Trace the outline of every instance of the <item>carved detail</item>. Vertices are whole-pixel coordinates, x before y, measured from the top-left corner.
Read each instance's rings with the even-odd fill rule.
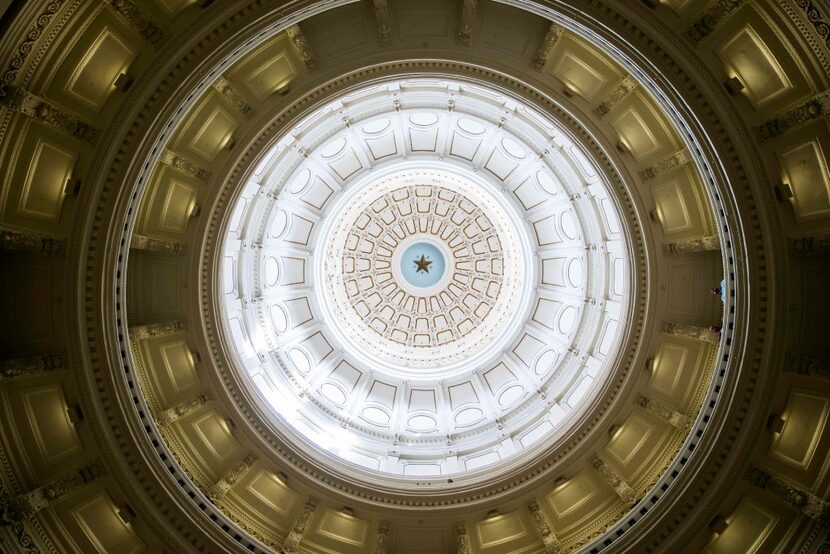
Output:
[[[129,331],[131,339],[135,340],[139,340],[176,333],[180,332],[184,330],[184,323],[178,320],[130,327]]]
[[[561,542],[555,537],[550,524],[546,516],[540,508],[535,498],[529,501],[527,505],[533,519],[535,525],[541,537],[545,550],[545,554],[557,554],[561,552],[563,548]]]
[[[104,474],[103,468],[96,463],[92,463],[72,471],[67,475],[29,492],[19,496],[7,505],[0,505],[0,522],[7,524],[11,522],[20,522],[41,510],[47,507],[61,497],[83,485],[92,482]]]
[[[600,105],[594,111],[599,117],[603,117],[609,113],[611,109],[635,90],[638,86],[638,82],[630,75],[626,75],[620,82],[608,95]]]
[[[716,326],[705,327],[671,322],[666,322],[663,327],[663,332],[668,334],[698,340],[713,344],[718,344],[720,340],[720,333]]]
[[[390,532],[389,523],[384,521],[381,521],[378,526],[378,530],[376,539],[375,544],[374,554],[387,554],[387,547],[389,532]]]
[[[280,550],[280,554],[292,554],[298,552],[299,547],[309,522],[316,508],[316,502],[310,501],[306,503],[294,524],[289,534],[284,540]]]
[[[721,21],[741,5],[746,0],[718,0],[715,4],[706,11],[692,26],[686,33],[692,42],[697,43],[714,31]]]
[[[815,520],[823,527],[830,527],[830,503],[820,498],[811,492],[791,482],[784,478],[757,467],[752,467],[747,478],[754,485],[772,493],[788,504],[793,508],[811,519]]]
[[[813,234],[794,237],[789,237],[790,246],[793,252],[798,255],[811,255],[817,253],[825,253],[830,252],[830,234]]]
[[[167,165],[183,171],[188,174],[194,177],[204,181],[209,178],[209,172],[205,169],[197,165],[177,154],[169,150],[165,150],[160,157],[160,162]]]
[[[535,54],[531,64],[534,69],[541,71],[547,63],[554,47],[564,32],[564,29],[560,26],[552,22],[541,44]]]
[[[0,230],[0,250],[15,252],[24,252],[34,254],[52,256],[62,253],[64,245],[64,240],[52,237],[17,232],[9,230]]]
[[[125,20],[131,28],[151,44],[157,49],[167,40],[167,33],[158,25],[153,20],[145,11],[136,4],[129,0],[104,0],[104,3],[109,6]]]
[[[792,129],[800,126],[810,121],[815,120],[830,114],[830,92],[824,92],[800,105],[781,114],[763,123],[759,128],[760,135],[765,140],[777,137]]]
[[[0,384],[4,381],[20,377],[29,376],[34,376],[56,371],[64,367],[63,356],[59,353],[47,353],[38,355],[6,360],[0,362]]]
[[[688,431],[691,426],[692,421],[690,417],[675,410],[655,400],[648,398],[643,395],[637,395],[636,404],[651,413],[657,416],[679,430],[684,432]]]
[[[457,554],[472,554],[473,552],[471,542],[464,522],[456,524],[455,528],[456,544],[456,550]]]
[[[67,112],[53,105],[36,95],[14,85],[8,84],[0,84],[0,103],[21,114],[55,128],[66,134],[93,144],[98,134],[98,129]]]
[[[636,503],[637,499],[635,492],[629,484],[620,476],[615,472],[601,459],[595,454],[590,460],[591,465],[607,484],[612,487],[619,498],[626,504],[631,506]]]
[[[226,495],[233,485],[249,471],[256,459],[253,454],[249,454],[244,458],[235,466],[224,475],[220,480],[211,487],[207,494],[208,498],[215,502]]]
[[[211,399],[208,393],[200,393],[191,398],[161,412],[157,416],[157,422],[162,426],[167,426],[195,411],[206,404]]]
[[[640,171],[641,178],[645,181],[652,179],[664,173],[692,161],[687,150],[681,150],[674,153],[652,166]]]
[[[379,42],[384,45],[390,44],[392,39],[392,32],[390,12],[387,0],[373,0],[373,2],[378,29],[378,34]]]
[[[130,248],[132,249],[174,254],[180,254],[184,252],[185,244],[168,240],[154,238],[136,234],[131,237]]]
[[[233,84],[223,77],[221,75],[213,82],[211,86],[226,98],[247,117],[251,117],[256,110],[250,105],[246,99]]]
[[[60,10],[63,5],[65,0],[52,0],[46,4],[39,15],[33,19],[35,23],[26,33],[23,42],[18,46],[16,51],[3,74],[3,81],[9,83],[14,82],[20,69],[31,52],[34,44],[39,40],[43,32],[49,25],[55,14]]]
[[[294,24],[286,29],[286,33],[304,64],[308,70],[313,70],[318,66],[315,58],[309,48],[305,37],[299,25]]]
[[[464,45],[470,45],[473,25],[476,15],[478,0],[462,0],[462,8],[460,24],[458,36],[460,42]]]
[[[693,239],[688,239],[664,244],[666,252],[670,254],[695,253],[714,251],[720,250],[720,243],[717,235],[711,235]]]
[[[787,353],[785,359],[784,371],[787,372],[811,377],[826,378],[830,377],[830,363],[826,360],[820,360],[797,354]]]
[[[796,4],[804,11],[807,16],[808,21],[813,25],[818,35],[824,39],[826,47],[830,50],[830,25],[823,19],[821,11],[818,8],[817,4],[811,0],[796,0]]]

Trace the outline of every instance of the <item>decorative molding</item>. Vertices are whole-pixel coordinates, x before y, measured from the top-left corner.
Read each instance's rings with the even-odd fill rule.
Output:
[[[563,34],[564,28],[552,22],[549,28],[534,56],[531,65],[536,71],[541,71],[548,62],[553,49]]]
[[[58,499],[72,491],[101,477],[106,472],[98,463],[92,463],[72,471],[67,475],[19,496],[7,504],[0,506],[0,522],[20,522],[52,504]]]
[[[830,527],[830,503],[783,477],[757,467],[752,467],[746,479],[757,487],[770,492],[789,505],[795,510],[811,519],[815,520],[823,527]]]
[[[468,46],[470,45],[474,21],[475,21],[478,4],[478,0],[461,0],[462,4],[461,13],[458,35],[458,39],[461,44]]]
[[[826,379],[830,377],[830,361],[823,359],[818,359],[789,352],[785,354],[785,362],[783,367],[783,371],[809,377]]]
[[[65,241],[59,238],[36,234],[23,233],[4,229],[0,229],[0,251],[19,252],[40,255],[53,256],[63,253]]]
[[[34,23],[28,30],[25,35],[25,39],[18,46],[16,51],[3,74],[2,81],[8,83],[12,83],[17,79],[18,72],[31,52],[35,43],[40,39],[44,31],[50,24],[55,14],[60,10],[63,5],[65,0],[53,0],[46,3],[38,16],[33,19]]]
[[[240,111],[247,117],[252,117],[255,111],[253,107],[236,87],[232,83],[222,76],[213,81],[211,86],[228,100]]]
[[[103,2],[124,19],[133,30],[152,45],[157,51],[168,38],[167,34],[152,18],[142,7],[130,0],[103,0]]]
[[[544,546],[546,554],[557,554],[562,552],[563,548],[562,544],[554,534],[549,521],[547,517],[538,504],[536,498],[532,498],[527,505],[529,511],[532,517],[535,526],[540,536]]]
[[[388,4],[388,0],[373,0],[374,11],[378,28],[378,39],[380,44],[387,45],[391,43],[392,39],[392,29],[390,12]]]
[[[20,358],[5,360],[0,362],[0,383],[17,378],[41,375],[63,369],[64,365],[63,354],[54,352]]]
[[[131,239],[130,246],[131,250],[139,250],[173,254],[183,254],[186,244],[164,239],[159,239],[142,235],[134,234]]]
[[[378,529],[375,542],[374,554],[387,554],[388,550],[388,541],[390,529],[389,523],[385,521],[381,521],[378,525]]]
[[[667,243],[664,244],[664,250],[669,254],[699,253],[716,251],[720,251],[720,241],[718,235],[711,235],[698,238],[689,239]]]
[[[600,117],[604,117],[621,101],[633,92],[640,84],[630,75],[626,75],[613,90],[611,90],[601,104],[595,109],[595,113]]]
[[[177,320],[172,321],[133,326],[129,329],[130,338],[133,340],[141,340],[149,338],[178,333],[185,329],[185,325],[183,321]]]
[[[461,522],[456,524],[455,528],[456,548],[456,554],[473,554],[473,550],[466,526],[463,522]]]
[[[692,420],[690,417],[675,410],[658,401],[649,398],[641,394],[634,400],[638,406],[662,419],[680,431],[686,433],[691,426]]]
[[[827,14],[819,10],[820,3],[813,0],[795,0],[796,5],[804,12],[808,20],[813,26],[816,32],[824,41],[826,47],[830,50],[830,23],[826,22]]]
[[[317,62],[310,50],[306,39],[299,24],[296,24],[289,27],[285,31],[295,48],[299,56],[308,70],[314,70],[317,66]]]
[[[629,507],[633,506],[638,500],[637,496],[633,488],[618,474],[612,469],[600,458],[595,454],[590,460],[590,464],[597,473],[615,492],[620,499]]]
[[[206,404],[211,398],[209,394],[202,392],[180,403],[157,414],[156,419],[160,426],[167,427],[176,421],[194,412]]]
[[[284,540],[280,549],[280,554],[292,554],[300,552],[300,544],[308,526],[310,520],[316,509],[317,503],[316,501],[309,500],[304,506],[294,523],[291,530],[288,535]]]
[[[670,335],[697,340],[717,345],[720,341],[720,332],[718,328],[714,326],[705,327],[672,322],[665,322],[663,328],[663,332]]]
[[[777,137],[793,129],[820,118],[825,117],[830,113],[830,91],[822,93],[794,108],[762,123],[759,129],[762,139],[767,140]]]
[[[653,165],[640,171],[639,174],[642,180],[645,181],[652,179],[664,173],[690,162],[691,158],[687,150],[684,149],[672,154]]]
[[[244,476],[250,469],[256,460],[255,456],[249,453],[236,465],[229,470],[225,475],[209,489],[207,496],[214,502],[225,496],[236,482]]]
[[[66,134],[93,144],[99,132],[94,126],[81,120],[75,116],[55,106],[38,96],[18,86],[0,83],[0,103],[23,115],[55,128]]]
[[[815,254],[822,254],[830,252],[830,234],[826,233],[811,234],[793,237],[789,237],[788,241],[791,251],[797,255],[809,256]]]
[[[706,11],[689,29],[686,34],[691,41],[696,44],[713,32],[716,28],[725,18],[747,0],[717,0],[717,2]]]
[[[195,178],[205,181],[208,179],[210,174],[208,170],[201,167],[180,155],[170,150],[164,150],[159,159],[160,163],[180,170]]]

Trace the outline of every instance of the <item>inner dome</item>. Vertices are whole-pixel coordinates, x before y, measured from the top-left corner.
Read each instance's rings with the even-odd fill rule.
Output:
[[[419,238],[419,240],[408,247],[401,256],[399,264],[399,269],[405,281],[414,287],[421,289],[432,287],[440,281],[446,272],[446,261],[441,249],[430,242],[428,238]]]
[[[615,199],[605,178],[585,148],[561,125],[527,103],[488,86],[444,79],[416,78],[372,85],[352,91],[310,113],[266,151],[241,192],[226,232],[222,284],[224,328],[239,368],[259,397],[265,416],[297,445],[353,475],[382,473],[417,478],[453,475],[455,481],[476,478],[481,468],[532,457],[550,448],[586,412],[615,364],[630,308],[630,253]]]

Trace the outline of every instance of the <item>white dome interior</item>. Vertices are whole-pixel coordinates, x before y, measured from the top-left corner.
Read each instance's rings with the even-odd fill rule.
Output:
[[[226,236],[223,285],[225,321],[239,363],[279,424],[287,421],[298,444],[319,448],[366,469],[402,476],[474,475],[473,470],[549,448],[598,391],[615,360],[627,317],[630,283],[628,249],[615,204],[602,177],[584,151],[554,121],[498,91],[473,84],[445,80],[413,79],[365,87],[313,112],[267,152],[240,197]],[[401,252],[420,239],[440,246],[449,266],[445,277],[419,294],[400,274]]]

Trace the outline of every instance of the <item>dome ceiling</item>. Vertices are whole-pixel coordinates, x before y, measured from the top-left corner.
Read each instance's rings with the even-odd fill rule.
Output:
[[[827,218],[830,211],[828,99],[830,64],[826,9],[816,2],[662,2],[489,0],[374,0],[291,3],[176,0],[36,0],[0,6],[0,271],[5,317],[0,342],[0,552],[265,552],[323,554],[478,554],[580,552],[803,552],[826,550],[830,395],[826,367]]]
[[[265,153],[236,203],[226,239],[222,288],[227,329],[243,369],[272,412],[310,441],[366,469],[413,477],[453,475],[456,482],[477,477],[475,470],[521,455],[526,458],[551,443],[589,406],[618,357],[617,352],[630,306],[628,253],[616,205],[597,166],[558,124],[521,102],[483,85],[444,80],[411,79],[375,85],[349,93],[308,116]]]

